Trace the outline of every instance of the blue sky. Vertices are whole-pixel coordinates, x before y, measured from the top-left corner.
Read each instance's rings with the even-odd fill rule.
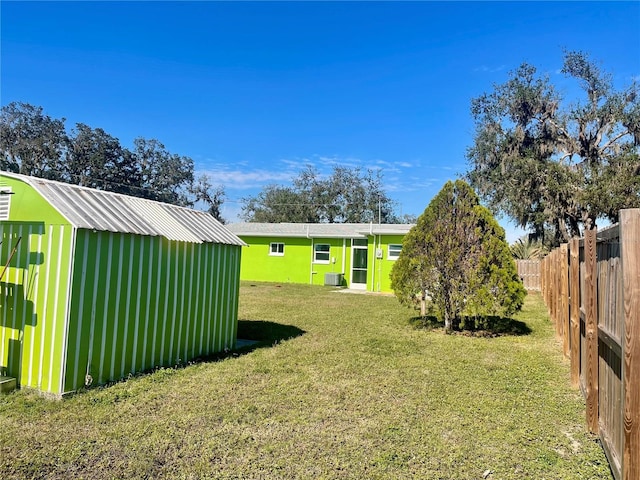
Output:
[[[621,87],[640,77],[640,2],[387,2],[283,2],[111,2],[1,2],[0,105],[21,101],[41,106],[51,117],[65,118],[68,130],[78,122],[105,129],[129,148],[137,136],[160,139],[171,152],[193,157],[197,170],[208,172],[228,192],[222,215],[234,222],[243,196],[253,195],[269,183],[286,184],[307,163],[328,174],[334,165],[381,168],[386,188],[403,213],[420,214],[446,181],[466,171],[465,153],[473,139],[473,125],[469,110],[470,100],[506,80],[508,73],[525,60],[545,72],[568,97],[575,93],[574,85],[560,74],[563,49],[586,51],[614,76],[615,84]],[[520,233],[503,220],[510,242]]]

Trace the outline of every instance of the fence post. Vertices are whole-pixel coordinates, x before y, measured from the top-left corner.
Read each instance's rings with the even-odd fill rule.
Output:
[[[550,258],[550,253],[544,258],[544,294],[545,304],[547,308],[547,311],[550,315],[550,308],[549,285],[549,280]]]
[[[560,336],[558,321],[559,290],[558,271],[558,248],[555,248],[552,253],[551,270],[552,279],[551,283],[552,287],[550,292],[552,296],[551,304],[552,308],[552,318],[556,332],[556,336]]]
[[[547,260],[548,256],[545,256],[540,264],[540,291],[544,300],[544,304],[548,309],[549,305],[547,295]]]
[[[562,327],[562,256],[561,246],[555,249],[555,290],[556,294],[555,303],[555,312],[556,332],[559,338],[562,339],[563,332]]]
[[[575,237],[570,240],[570,337],[571,380],[573,387],[579,386],[580,348],[580,328],[579,267],[579,239]]]
[[[620,210],[620,236],[623,276],[624,302],[624,348],[623,371],[624,405],[624,442],[622,467],[624,480],[632,480],[640,478],[640,209]]]
[[[586,396],[586,409],[587,425],[591,433],[599,433],[598,416],[598,335],[597,301],[596,227],[584,231],[585,281],[585,292],[586,348],[586,369],[585,374]]]
[[[561,332],[563,340],[563,353],[565,357],[569,357],[569,315],[568,292],[568,244],[565,243],[560,246],[560,260],[559,264],[560,268],[560,301],[561,307],[559,316],[559,320],[561,323]]]

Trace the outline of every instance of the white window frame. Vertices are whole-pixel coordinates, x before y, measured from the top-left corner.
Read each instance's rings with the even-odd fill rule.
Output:
[[[331,259],[331,244],[319,243],[314,245],[314,252],[313,263],[320,264],[329,264]],[[319,253],[323,255],[328,255],[326,260],[322,259],[318,259],[318,255]],[[328,247],[328,250],[324,251],[319,251],[317,247]]]
[[[388,246],[387,259],[390,260],[397,260],[399,257],[400,253],[402,249],[402,244],[389,244]],[[392,247],[396,247],[397,248],[392,248]]]
[[[269,256],[284,256],[285,245],[284,242],[272,242],[270,243],[269,252]],[[276,247],[275,251],[273,246],[281,246],[281,252],[280,250],[279,252],[280,248]]]

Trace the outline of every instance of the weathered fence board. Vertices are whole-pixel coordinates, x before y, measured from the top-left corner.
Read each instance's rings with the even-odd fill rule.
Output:
[[[570,241],[570,270],[569,274],[570,292],[570,338],[571,380],[572,384],[575,388],[579,385],[580,365],[580,312],[579,257],[579,240],[575,238]]]
[[[624,393],[624,440],[623,457],[624,479],[640,479],[640,209],[632,210],[622,211],[620,215],[620,223],[622,251],[624,317],[624,362],[623,371]]]
[[[598,351],[597,298],[596,245],[596,229],[586,230],[584,243],[585,255],[585,302],[586,324],[586,374],[585,378],[586,390],[587,426],[592,433],[598,433]]]
[[[586,422],[589,430],[598,434],[616,479],[632,480],[640,478],[640,208],[620,211],[620,224],[600,231],[587,230],[583,239],[573,239],[570,243],[554,250],[541,261],[541,290],[557,333],[562,338],[563,352],[571,358],[571,381],[574,386],[579,385],[586,399]]]
[[[527,260],[517,259],[516,263],[518,274],[522,281],[525,289],[538,291],[541,289],[540,266],[541,261],[537,259],[533,260]]]

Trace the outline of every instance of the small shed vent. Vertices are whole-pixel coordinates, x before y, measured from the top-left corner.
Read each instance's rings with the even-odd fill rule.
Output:
[[[9,215],[10,201],[12,192],[10,187],[0,186],[0,220],[9,220]]]
[[[324,284],[326,286],[342,286],[343,280],[343,274],[341,273],[325,273]]]

